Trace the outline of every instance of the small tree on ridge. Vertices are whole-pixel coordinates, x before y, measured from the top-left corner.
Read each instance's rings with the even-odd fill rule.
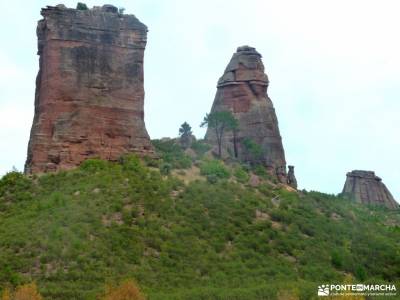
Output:
[[[185,148],[188,148],[190,145],[192,137],[192,129],[190,125],[186,122],[184,122],[179,129],[180,141],[181,145]]]
[[[200,126],[203,127],[207,127],[212,129],[215,131],[218,147],[218,157],[221,158],[222,141],[225,133],[229,131],[233,131],[237,130],[238,126],[238,121],[234,117],[232,113],[228,111],[218,111],[206,115],[203,121]]]

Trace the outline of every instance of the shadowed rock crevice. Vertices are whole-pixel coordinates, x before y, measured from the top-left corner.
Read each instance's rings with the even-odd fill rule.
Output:
[[[145,127],[144,118],[143,58],[147,35],[147,27],[134,16],[118,14],[117,8],[109,5],[85,10],[70,9],[61,4],[55,7],[48,6],[41,11],[43,19],[38,22],[37,31],[38,40],[39,70],[36,81],[35,104],[35,112],[28,149],[28,153],[25,169],[26,174],[73,168],[87,158],[94,157],[116,161],[122,154],[129,152],[144,154],[152,152],[152,147]]]

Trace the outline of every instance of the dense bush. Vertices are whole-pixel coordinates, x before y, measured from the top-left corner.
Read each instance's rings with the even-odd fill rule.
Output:
[[[197,141],[193,141],[191,147],[196,153],[199,157],[203,156],[205,153],[211,149],[211,146],[208,144],[203,140],[195,140]]]
[[[186,169],[192,167],[192,159],[187,155],[185,153],[181,147],[176,141],[171,139],[172,140],[153,140],[152,142],[158,153],[164,162],[170,164],[172,168],[182,169]]]
[[[200,173],[205,176],[210,177],[208,176],[213,176],[217,179],[226,179],[230,177],[230,173],[229,171],[220,160],[206,160],[201,163],[200,168]]]
[[[121,157],[120,162],[124,170],[132,172],[135,172],[140,173],[145,172],[145,168],[143,163],[139,158],[137,155],[128,155]]]
[[[16,171],[12,171],[3,176],[0,180],[0,196],[2,196],[7,193],[11,193],[16,192],[23,190],[29,189],[31,185],[31,181],[25,176],[21,173]]]
[[[110,285],[106,287],[106,291],[104,297],[100,298],[103,300],[145,300],[145,296],[143,295],[135,281],[131,280],[127,280],[118,285],[119,286],[114,286]]]
[[[109,167],[109,162],[99,159],[88,159],[83,162],[80,167],[81,170],[92,172],[105,170],[106,169]]]
[[[32,194],[30,190],[32,186],[32,181],[21,173],[16,171],[12,171],[3,176],[0,180],[0,210],[5,209],[5,204],[9,201],[16,202],[28,200],[32,200]]]
[[[7,288],[2,292],[1,296],[1,300],[41,300],[43,299],[39,292],[35,283],[29,283],[31,284],[27,284],[20,286],[19,286],[13,291]]]
[[[240,167],[236,167],[234,171],[234,175],[236,178],[238,182],[243,183],[247,183],[249,179],[249,176],[245,169],[243,167],[239,166]]]
[[[262,147],[253,140],[249,138],[245,138],[242,143],[247,154],[252,160],[253,161],[262,161],[263,151]]]
[[[392,282],[400,285],[398,246],[400,217],[397,212],[361,206],[335,196],[314,192],[294,193],[264,183],[255,188],[237,183],[243,171],[215,160],[200,161],[201,172],[214,184],[199,179],[199,174],[191,181],[184,183],[172,175],[163,176],[159,170],[149,166],[152,162],[128,155],[116,163],[88,159],[76,170],[43,175],[30,179],[20,174],[12,174],[0,180],[4,203],[0,212],[0,295],[4,288],[18,286],[29,278],[36,280],[44,299],[95,299],[100,294],[104,296],[104,282],[122,282],[126,278],[136,278],[149,299],[278,299],[288,297],[311,299],[315,296],[316,286],[322,282],[345,282],[345,274],[350,274],[357,282]],[[30,201],[10,201],[21,197],[22,193],[30,195]],[[231,170],[237,180],[228,180]],[[112,286],[112,292],[120,289],[121,285]]]
[[[77,5],[76,9],[79,10],[88,10],[88,8],[86,4],[84,3],[78,2]]]
[[[172,168],[171,164],[167,163],[162,163],[160,166],[160,171],[162,175],[166,175],[170,174]]]

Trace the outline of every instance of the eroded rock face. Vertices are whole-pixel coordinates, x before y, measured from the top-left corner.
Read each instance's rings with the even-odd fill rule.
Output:
[[[288,167],[289,169],[287,177],[287,184],[295,189],[297,189],[297,180],[295,176],[294,167],[289,165]]]
[[[262,163],[273,172],[282,183],[286,183],[286,164],[284,150],[279,130],[277,117],[271,100],[267,94],[267,90],[269,82],[267,75],[264,72],[264,66],[261,59],[261,55],[253,47],[243,46],[237,49],[225,70],[224,75],[218,80],[217,91],[211,111],[231,111],[234,116],[239,122],[239,126],[238,130],[235,134],[231,132],[225,134],[222,153],[229,154],[237,158],[242,161]],[[214,131],[209,129],[206,134],[205,139],[216,146],[216,137]],[[246,147],[250,141],[260,147],[261,153],[255,154]]]
[[[47,172],[75,167],[87,158],[96,157],[115,161],[121,155],[128,152],[143,154],[153,152],[144,122],[143,56],[146,44],[147,27],[132,15],[119,15],[116,8],[111,10],[109,6],[98,7],[88,10],[69,9],[62,5],[55,7],[48,7],[41,10],[43,19],[39,21],[37,27],[39,64],[40,66],[36,81],[35,112],[28,149],[28,155],[25,167],[25,173]]]
[[[346,181],[342,192],[342,196],[353,200],[357,202],[365,204],[378,205],[382,205],[387,207],[391,209],[395,209],[399,207],[399,205],[394,199],[390,192],[382,181],[380,177],[376,176],[374,172],[372,171],[354,170],[354,171],[347,173]]]

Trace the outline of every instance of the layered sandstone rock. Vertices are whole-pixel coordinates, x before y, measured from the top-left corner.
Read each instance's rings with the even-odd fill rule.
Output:
[[[287,184],[295,189],[297,189],[297,180],[295,176],[294,167],[289,165],[288,167],[289,169],[287,177]]]
[[[44,172],[75,167],[88,157],[97,157],[115,161],[122,153],[133,152],[142,154],[153,152],[144,122],[143,56],[146,43],[147,27],[134,16],[118,14],[116,7],[108,5],[87,10],[69,9],[62,5],[54,7],[49,6],[41,11],[43,19],[39,21],[37,27],[39,64],[40,66],[36,81],[35,112],[28,149],[28,155],[25,167],[26,173]]]
[[[390,192],[382,181],[380,177],[376,176],[374,172],[370,171],[354,170],[354,171],[347,173],[346,181],[342,192],[342,196],[353,200],[357,202],[365,204],[378,205],[382,205],[387,207],[391,209],[395,209],[399,207],[399,205],[394,199]]]
[[[262,163],[267,167],[278,177],[281,182],[286,183],[286,164],[284,151],[278,125],[276,114],[271,100],[267,94],[267,90],[269,82],[267,75],[264,72],[264,66],[261,59],[261,55],[253,47],[243,46],[238,48],[236,53],[234,53],[223,75],[218,82],[217,91],[211,112],[220,111],[231,111],[234,116],[238,121],[239,127],[236,132],[227,132],[223,140],[223,149],[226,155],[230,155],[235,157],[242,161],[253,163]],[[215,145],[216,143],[216,137],[213,130],[209,129],[206,134],[206,140]],[[260,146],[260,151],[251,151],[248,146],[252,144]]]

